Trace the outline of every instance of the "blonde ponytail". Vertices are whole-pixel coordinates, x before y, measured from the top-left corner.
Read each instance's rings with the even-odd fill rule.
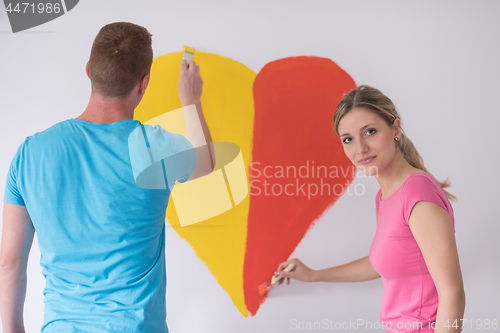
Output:
[[[406,135],[402,128],[401,130],[402,132],[400,140],[398,141],[400,149],[405,159],[408,163],[414,167],[422,170],[430,175],[435,178],[426,168],[422,158],[415,147],[410,139]],[[447,179],[443,182],[436,180],[443,189],[449,200],[453,201],[457,201],[457,197],[453,195],[445,190],[445,188],[450,186],[450,181]]]

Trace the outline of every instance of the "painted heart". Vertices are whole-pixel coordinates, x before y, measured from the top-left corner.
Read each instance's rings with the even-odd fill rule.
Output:
[[[222,214],[190,226],[180,227],[174,204],[171,199],[167,211],[167,219],[175,231],[190,244],[241,313],[245,316],[254,315],[265,298],[258,295],[257,287],[270,277],[280,262],[286,260],[308,231],[328,207],[334,204],[354,178],[355,168],[344,155],[340,141],[333,132],[332,115],[343,94],[356,86],[351,77],[331,60],[317,57],[298,57],[281,59],[267,64],[257,75],[241,63],[219,55],[196,52],[193,58],[200,66],[204,82],[202,101],[205,117],[215,142],[233,142],[241,148],[250,188],[250,195],[234,208]],[[174,52],[154,59],[149,87],[135,114],[136,119],[145,122],[161,114],[181,107],[176,93],[181,52]]]

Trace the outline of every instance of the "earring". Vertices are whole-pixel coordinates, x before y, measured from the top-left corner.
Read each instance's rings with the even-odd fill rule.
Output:
[[[393,139],[396,141],[398,141],[398,138],[396,137]]]

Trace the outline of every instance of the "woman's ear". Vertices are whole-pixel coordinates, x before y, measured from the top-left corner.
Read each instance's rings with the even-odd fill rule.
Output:
[[[399,119],[395,119],[393,124],[394,130],[394,137],[397,137],[398,139],[398,141],[401,137],[402,132],[401,129],[401,120]]]

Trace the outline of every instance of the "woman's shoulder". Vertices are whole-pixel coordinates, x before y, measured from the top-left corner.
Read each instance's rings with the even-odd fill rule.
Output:
[[[416,172],[409,175],[405,183],[401,193],[401,201],[403,205],[405,220],[407,221],[414,205],[419,201],[428,201],[436,204],[442,207],[449,213],[454,225],[453,209],[443,189],[437,180],[431,175],[426,172]]]
[[[441,187],[437,180],[431,175],[426,172],[422,171],[417,171],[408,175],[408,176],[403,185],[402,190],[402,195],[413,195],[417,192],[439,192],[437,193],[444,192]]]
[[[402,201],[411,203],[411,206],[418,201],[422,200],[434,202],[445,208],[451,209],[451,204],[450,204],[446,194],[438,181],[433,176],[426,172],[422,171],[423,172],[416,172],[409,175],[403,186],[401,193]]]

